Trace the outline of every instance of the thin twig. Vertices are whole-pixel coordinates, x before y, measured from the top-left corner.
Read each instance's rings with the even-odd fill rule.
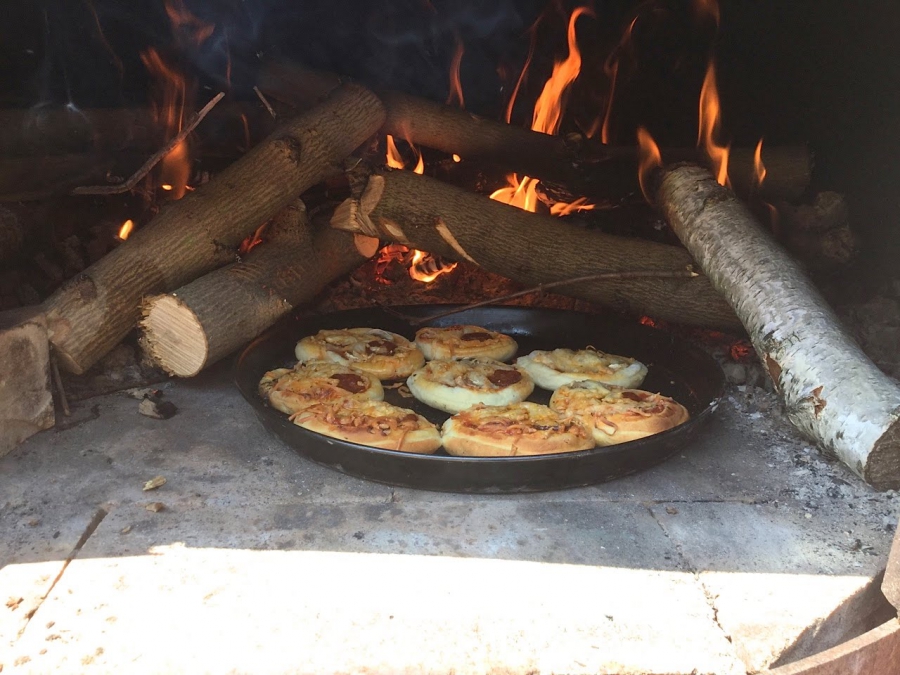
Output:
[[[71,416],[71,412],[68,403],[58,366],[56,354],[51,352],[50,365],[51,363],[51,371],[56,389],[59,396],[59,401],[63,411],[63,414],[67,417]]]
[[[640,270],[597,273],[543,284],[517,292],[463,306],[426,317],[415,319],[410,322],[413,327],[441,318],[471,309],[493,304],[534,293],[541,293],[546,290],[571,284],[605,280],[621,280],[643,278],[692,278],[700,275],[696,272],[690,269],[672,271],[662,270]]]
[[[101,195],[120,194],[132,190],[156,164],[189,135],[209,112],[224,96],[224,92],[220,92],[189,120],[186,126],[163,147],[148,159],[131,177],[121,184],[110,186],[106,185],[100,186],[84,186],[75,188],[71,191],[71,195]]]
[[[276,114],[273,108],[268,101],[264,95],[257,86],[254,86],[253,89],[256,94],[269,113],[273,119],[276,119]]]

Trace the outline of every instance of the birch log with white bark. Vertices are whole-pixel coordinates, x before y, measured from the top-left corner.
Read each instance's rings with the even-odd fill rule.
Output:
[[[756,350],[785,403],[787,414],[797,429],[842,460],[853,471],[878,489],[900,489],[900,387],[868,359],[794,260],[773,241],[731,191],[719,185],[707,170],[693,165],[678,165],[661,170],[657,175],[656,201],[667,220],[714,286],[728,300],[748,332]]]

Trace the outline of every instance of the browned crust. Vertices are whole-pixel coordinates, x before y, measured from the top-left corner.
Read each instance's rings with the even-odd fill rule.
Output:
[[[418,454],[433,454],[441,447],[441,439],[437,428],[422,416],[417,415],[412,411],[380,402],[375,407],[368,402],[348,400],[338,403],[314,405],[290,418],[295,424],[311,431],[342,440],[372,447]],[[415,422],[401,423],[402,417],[415,416]],[[335,419],[336,413],[351,422],[342,424]],[[390,428],[383,429],[378,426],[383,423]]]
[[[415,343],[424,354],[428,360],[440,360],[481,357],[504,361],[511,359],[516,353],[518,346],[514,339],[507,335],[477,326],[467,325],[456,325],[443,327],[428,327],[420,329],[416,334]],[[464,339],[464,335],[476,335],[485,334],[490,335],[489,339],[471,341]]]
[[[525,400],[533,391],[534,383],[524,370],[492,359],[479,358],[476,363],[471,363],[473,370],[477,370],[488,380],[484,385],[466,384],[465,380],[459,384],[449,385],[439,381],[440,374],[434,372],[441,369],[443,364],[451,364],[454,369],[461,369],[466,362],[461,360],[445,361],[430,361],[407,379],[407,386],[417,399],[432,407],[453,414],[480,403],[491,405],[506,405]],[[489,379],[490,375],[488,371],[517,373],[521,379],[505,386],[492,384]]]
[[[401,336],[386,331],[397,346],[398,351],[391,355],[383,354],[367,354],[364,358],[351,360],[328,348],[320,338],[323,333],[345,333],[364,341],[380,338],[367,338],[353,332],[372,329],[348,329],[343,331],[338,330],[322,331],[313,336],[307,336],[299,341],[295,350],[297,358],[302,362],[312,360],[328,360],[344,363],[351,366],[355,369],[372,375],[382,380],[391,380],[407,377],[425,363],[424,355],[414,344]]]
[[[488,410],[497,412],[491,418],[495,420],[505,418],[504,410],[524,406],[543,409],[552,414],[548,408],[531,403],[521,403],[494,408],[479,406],[454,416],[444,423],[442,433],[444,448],[450,455],[461,456],[509,457],[555,454],[585,450],[594,447],[594,442],[588,430],[573,420],[566,420],[554,415],[558,421],[557,429],[538,429],[528,424],[514,424],[512,429],[493,429],[482,424],[472,422],[472,412],[477,414]]]

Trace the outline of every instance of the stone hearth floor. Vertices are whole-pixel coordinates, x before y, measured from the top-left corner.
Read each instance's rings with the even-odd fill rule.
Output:
[[[394,488],[345,476],[300,458],[265,431],[230,382],[228,365],[193,380],[162,385],[179,412],[166,422],[141,416],[135,399],[121,393],[81,402],[74,414],[88,419],[70,429],[39,434],[0,460],[0,662],[3,673],[477,673],[744,673],[795,660],[858,634],[890,612],[876,593],[897,518],[899,497],[873,492],[842,467],[822,457],[794,434],[767,393],[755,388],[732,388],[698,442],[650,472],[578,490],[507,496],[469,496]],[[144,482],[160,474],[168,480],[162,488],[143,493]],[[165,506],[157,512],[145,508],[154,501]]]

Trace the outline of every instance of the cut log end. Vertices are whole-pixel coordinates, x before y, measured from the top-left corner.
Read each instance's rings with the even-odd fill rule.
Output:
[[[874,487],[879,490],[900,490],[900,411],[898,411],[897,418],[875,444],[868,457],[863,477]]]
[[[193,311],[176,296],[162,295],[147,299],[144,305],[144,314],[141,325],[147,340],[147,349],[154,360],[169,374],[181,377],[191,377],[199,373],[206,363],[210,351],[206,334],[199,319]]]

